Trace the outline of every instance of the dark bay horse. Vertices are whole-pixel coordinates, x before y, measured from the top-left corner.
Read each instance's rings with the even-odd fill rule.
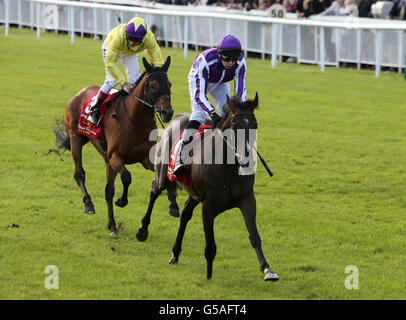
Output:
[[[212,267],[216,252],[216,247],[214,235],[214,221],[215,217],[226,210],[237,207],[241,209],[248,232],[251,245],[255,249],[260,265],[260,269],[264,274],[264,281],[275,281],[279,279],[276,273],[272,271],[264,256],[261,246],[261,241],[256,224],[256,201],[253,190],[255,175],[255,170],[242,175],[241,171],[245,165],[240,160],[248,153],[252,154],[253,140],[247,138],[251,129],[256,133],[257,125],[254,110],[258,104],[258,96],[253,100],[242,102],[237,98],[227,98],[227,102],[229,111],[228,115],[221,124],[221,132],[217,129],[204,134],[200,148],[193,148],[193,159],[201,159],[191,163],[190,171],[194,186],[190,186],[178,181],[179,186],[186,191],[189,195],[182,212],[177,236],[172,251],[172,256],[168,264],[177,264],[180,255],[184,233],[188,222],[191,218],[195,207],[201,202],[203,223],[206,242],[205,255],[207,266],[207,279],[212,278]],[[142,220],[142,225],[137,232],[137,239],[144,242],[148,236],[148,227],[154,203],[158,196],[165,188],[169,180],[166,176],[167,164],[163,162],[155,164],[155,179],[153,180],[148,209]],[[157,155],[163,152],[162,149],[171,150],[174,139],[172,132],[174,127],[179,127],[182,131],[188,123],[188,114],[180,114],[173,119],[164,131],[161,139],[157,146]],[[231,131],[231,133],[243,132],[245,136],[243,143],[236,143],[237,139],[226,139],[230,142],[224,143],[224,134]],[[231,154],[235,161],[219,163],[214,161],[206,161],[216,154],[216,149],[221,155],[223,160]]]
[[[61,146],[71,151],[75,166],[74,177],[83,194],[84,212],[90,214],[95,214],[94,206],[85,185],[85,171],[82,165],[82,147],[90,140],[105,160],[107,181],[105,188],[105,195],[108,211],[108,228],[113,235],[118,233],[114,216],[112,201],[115,193],[114,185],[116,176],[120,172],[123,188],[122,196],[115,202],[117,206],[122,207],[126,206],[128,202],[128,189],[132,179],[131,175],[125,165],[129,164],[140,163],[147,169],[153,171],[154,167],[149,158],[149,154],[156,141],[150,141],[150,133],[157,128],[155,120],[155,111],[159,111],[163,121],[168,122],[172,119],[173,111],[170,96],[170,83],[167,74],[170,62],[170,56],[161,68],[149,64],[143,57],[143,63],[146,70],[140,77],[131,95],[120,92],[105,113],[103,123],[103,131],[105,138],[105,143],[95,139],[90,139],[82,135],[78,134],[77,130],[82,104],[94,93],[99,90],[98,86],[85,87],[72,98],[68,104],[64,119],[65,130],[54,131]],[[176,199],[176,186],[168,185],[168,197],[171,202],[170,213],[175,217],[178,210]],[[147,102],[146,104],[135,97]]]

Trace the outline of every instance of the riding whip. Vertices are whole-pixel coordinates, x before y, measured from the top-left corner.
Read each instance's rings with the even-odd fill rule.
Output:
[[[269,168],[265,161],[259,153],[255,147],[254,145],[253,147],[257,153],[257,154],[259,157],[263,165],[270,176],[271,178],[273,175],[273,174]]]
[[[267,164],[258,151],[253,144],[253,147],[259,157],[261,161],[261,162],[268,173],[271,178],[273,175],[273,174]],[[234,149],[235,154],[238,160],[239,158],[240,160],[240,156],[235,148],[223,135],[219,129],[220,133],[220,135],[227,144],[233,149]]]

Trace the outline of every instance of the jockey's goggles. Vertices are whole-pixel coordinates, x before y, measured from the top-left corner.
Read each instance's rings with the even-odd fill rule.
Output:
[[[132,37],[127,35],[127,40],[129,41],[133,41],[136,45],[142,42],[142,38],[138,38]]]
[[[220,59],[226,62],[231,62],[229,61],[236,62],[238,60],[239,56],[229,56],[222,54],[220,54]]]

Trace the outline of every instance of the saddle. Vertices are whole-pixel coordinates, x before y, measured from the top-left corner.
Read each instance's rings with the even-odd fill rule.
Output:
[[[169,160],[167,174],[168,179],[173,182],[176,181],[180,181],[189,186],[193,186],[193,182],[191,177],[190,170],[180,175],[176,176],[173,173],[177,160],[180,155],[180,151],[182,143],[183,131],[177,140],[172,147],[169,156]],[[194,136],[194,141],[200,138],[200,136],[204,134],[205,130],[213,128],[212,126],[204,125],[198,128]],[[193,155],[193,147],[189,154],[191,158]]]
[[[93,124],[88,121],[87,120],[90,110],[90,105],[93,98],[97,95],[98,91],[93,94],[82,104],[81,108],[81,112],[78,123],[78,127],[77,131],[79,135],[80,134],[92,139],[104,139],[104,133],[103,135],[102,125],[105,111],[109,107],[116,96],[120,92],[114,89],[110,91],[108,96],[101,105],[99,110],[101,115],[100,122],[99,126]]]

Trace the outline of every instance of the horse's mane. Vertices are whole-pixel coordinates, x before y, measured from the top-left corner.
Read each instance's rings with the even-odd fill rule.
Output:
[[[242,101],[240,97],[238,95],[234,95],[234,96],[230,98],[230,103],[234,105],[237,108],[241,110],[245,111],[249,110],[250,106],[251,106],[252,100],[250,100]],[[231,110],[229,106],[227,104],[227,107],[225,111],[225,114],[222,119],[219,126],[221,129],[226,122],[229,117]]]
[[[134,85],[134,87],[137,87],[140,82],[143,78],[147,72],[148,71],[144,71],[136,81]]]
[[[250,100],[242,101],[240,97],[237,95],[233,95],[235,96],[231,97],[231,103],[239,109],[246,110],[248,110],[250,106],[252,101]],[[228,112],[230,111],[228,107]]]
[[[238,108],[244,110],[248,110],[251,101],[250,100],[242,101],[240,97],[238,95],[234,95],[234,96],[230,98],[232,104],[236,106]],[[230,106],[227,106],[225,114],[223,118],[223,121],[226,120],[231,111],[229,107]]]
[[[156,66],[153,64],[150,65],[151,67],[150,73],[161,71],[163,70],[162,67]]]
[[[122,89],[120,89],[119,92],[114,98],[111,102],[112,103],[116,103],[116,101],[119,105],[118,99],[120,99],[126,96],[128,94]],[[148,73],[146,69],[139,77],[136,81],[134,85],[134,87],[137,87],[146,74]],[[151,69],[149,73],[157,72],[162,70],[162,68],[151,64]]]
[[[136,81],[134,85],[136,87],[144,77],[147,73],[147,70],[145,70]],[[158,67],[152,64],[151,65],[151,69],[149,73],[158,72],[156,71],[160,71],[163,69],[160,67]]]
[[[119,92],[114,98],[111,102],[112,104],[117,102],[118,105],[121,101],[121,99],[118,103],[118,99],[120,99],[126,96],[128,94],[122,89],[120,89]],[[136,81],[134,85],[136,87],[138,86],[141,81],[144,77],[147,72],[148,71],[144,71]]]

